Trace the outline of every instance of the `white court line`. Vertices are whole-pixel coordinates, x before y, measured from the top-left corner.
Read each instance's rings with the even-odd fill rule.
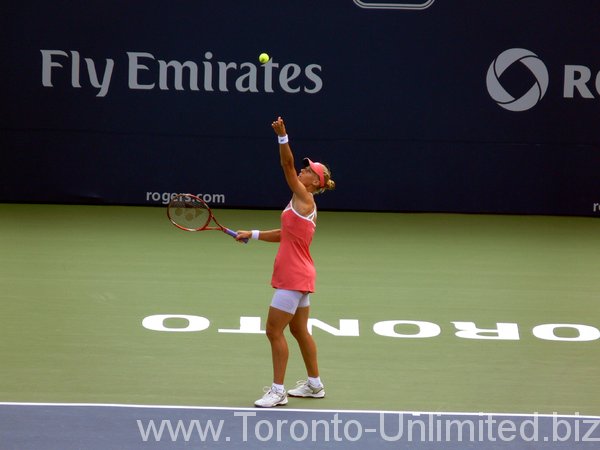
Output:
[[[179,405],[149,405],[127,404],[82,403],[58,403],[16,402],[0,402],[0,406],[24,406],[81,407],[124,408],[151,409],[178,409],[201,410],[238,411],[273,412],[281,412],[324,413],[359,414],[387,414],[423,416],[472,416],[487,417],[491,416],[514,417],[533,417],[550,418],[554,417],[565,418],[590,419],[600,419],[600,416],[590,415],[547,413],[510,413],[488,412],[437,412],[415,411],[368,410],[343,410],[321,409],[296,409],[284,407],[278,408],[234,407],[189,406]]]

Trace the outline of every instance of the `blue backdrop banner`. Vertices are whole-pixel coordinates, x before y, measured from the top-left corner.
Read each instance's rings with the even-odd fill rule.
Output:
[[[0,201],[161,205],[175,192],[196,192],[216,207],[279,208],[290,197],[279,165],[277,140],[269,124],[279,115],[285,119],[296,161],[305,156],[329,164],[338,188],[319,199],[320,208],[336,210],[406,211],[600,215],[600,96],[599,1],[577,0],[570,2],[495,0],[315,1],[311,0],[215,2],[152,1],[104,2],[35,1],[6,4],[0,20],[2,56],[0,118]],[[257,58],[264,51],[272,57],[263,65]]]

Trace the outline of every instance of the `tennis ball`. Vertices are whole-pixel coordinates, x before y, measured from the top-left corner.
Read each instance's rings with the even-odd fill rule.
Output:
[[[259,62],[263,64],[267,63],[270,59],[270,56],[266,53],[261,53],[259,56]]]

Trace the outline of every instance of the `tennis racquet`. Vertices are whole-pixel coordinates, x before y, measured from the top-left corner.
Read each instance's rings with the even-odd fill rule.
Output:
[[[171,199],[167,209],[167,215],[172,224],[178,228],[185,231],[194,231],[219,230],[235,238],[238,233],[219,224],[209,207],[201,198],[192,194],[179,194]],[[217,226],[209,226],[212,220]],[[243,239],[242,242],[247,243],[248,239]]]

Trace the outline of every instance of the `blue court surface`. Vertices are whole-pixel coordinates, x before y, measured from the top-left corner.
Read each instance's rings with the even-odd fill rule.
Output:
[[[2,450],[44,449],[49,450],[84,450],[185,449],[194,448],[235,449],[293,448],[304,449],[328,448],[337,449],[391,448],[434,449],[457,449],[470,448],[514,450],[519,449],[597,449],[600,444],[600,416],[532,415],[411,412],[305,410],[280,408],[275,409],[113,405],[2,403],[0,407],[0,441]]]

